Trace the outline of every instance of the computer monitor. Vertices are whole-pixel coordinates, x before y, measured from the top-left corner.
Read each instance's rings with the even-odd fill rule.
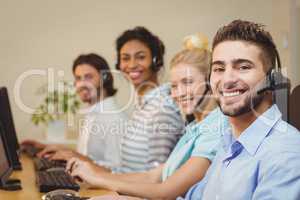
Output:
[[[4,186],[6,183],[13,170],[9,160],[8,153],[7,144],[3,143],[6,142],[2,139],[4,139],[4,130],[2,125],[0,121],[0,187]]]
[[[19,160],[19,152],[20,148],[17,137],[16,133],[12,114],[9,101],[8,93],[6,88],[4,87],[0,87],[0,121],[2,121],[5,135],[4,139],[5,141],[8,145],[8,151],[13,167],[13,169],[17,170],[21,169],[21,164]]]
[[[18,190],[22,189],[21,182],[19,179],[9,179],[10,176],[13,170],[13,168],[8,149],[8,144],[4,139],[6,134],[5,133],[2,122],[0,120],[0,189],[7,190],[12,190],[10,191]]]

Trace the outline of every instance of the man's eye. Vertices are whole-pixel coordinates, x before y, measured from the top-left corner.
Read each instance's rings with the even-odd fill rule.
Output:
[[[241,65],[239,68],[239,70],[249,70],[251,67],[247,65]]]

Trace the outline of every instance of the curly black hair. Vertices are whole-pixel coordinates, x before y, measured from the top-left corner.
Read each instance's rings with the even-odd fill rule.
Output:
[[[155,72],[159,71],[164,64],[164,63],[163,57],[165,52],[165,47],[163,43],[159,38],[159,37],[153,34],[147,29],[145,27],[137,26],[137,27],[125,31],[117,38],[116,43],[117,58],[116,69],[120,69],[120,51],[124,44],[132,40],[137,40],[143,43],[150,49],[152,57],[152,63],[151,68],[153,72]]]

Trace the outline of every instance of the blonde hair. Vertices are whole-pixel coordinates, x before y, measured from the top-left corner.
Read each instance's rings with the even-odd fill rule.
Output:
[[[175,55],[172,59],[170,63],[170,69],[174,68],[177,65],[181,63],[188,64],[195,67],[200,70],[200,72],[204,74],[206,78],[207,77],[208,77],[210,69],[209,65],[210,65],[211,54],[208,50],[190,49],[184,49]]]
[[[206,36],[200,33],[199,33],[185,37],[183,42],[184,48],[185,49],[181,51],[175,55],[172,59],[170,63],[170,69],[174,68],[177,65],[181,63],[188,64],[193,66],[200,70],[200,72],[204,74],[206,78],[208,78],[210,67],[211,53],[208,49],[208,40]]]
[[[170,69],[172,69],[178,65],[179,64],[187,64],[199,69],[199,71],[205,75],[206,79],[206,84],[210,84],[208,82],[209,78],[211,57],[211,53],[209,49],[208,48],[208,40],[206,36],[200,33],[198,33],[184,38],[184,50],[181,51],[176,54],[171,60],[170,65]],[[201,104],[201,118],[203,119],[212,110],[216,107],[216,103],[214,99],[210,98],[205,98],[203,102]],[[210,88],[207,94],[207,95],[211,94]],[[209,87],[208,85],[206,86]]]

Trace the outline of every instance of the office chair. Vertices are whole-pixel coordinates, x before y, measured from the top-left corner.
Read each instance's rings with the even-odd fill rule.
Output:
[[[289,115],[289,120],[290,124],[291,124],[299,130],[300,130],[300,96],[300,84],[293,89],[293,90],[290,96]]]
[[[273,94],[273,98],[275,102],[282,114],[282,119],[287,122],[289,122],[289,102],[290,90],[291,86],[290,81],[287,77],[283,76],[286,83],[285,87],[278,89],[274,90]]]

